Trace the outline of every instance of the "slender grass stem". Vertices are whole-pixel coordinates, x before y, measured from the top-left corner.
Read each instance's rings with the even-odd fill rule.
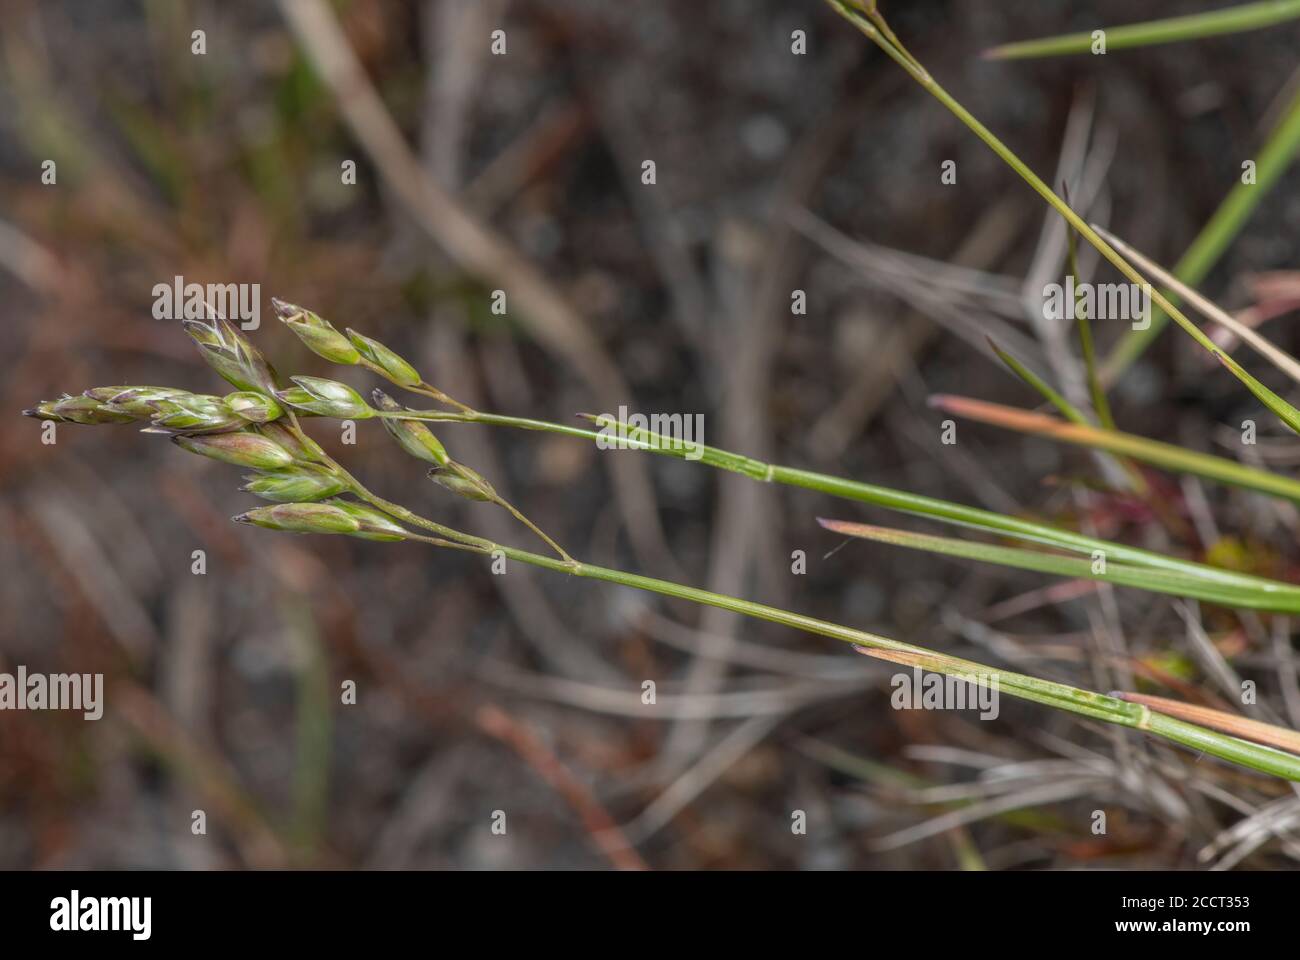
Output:
[[[463,413],[471,415],[475,413],[473,408],[453,398],[449,395],[428,383],[422,381],[419,385],[405,388],[411,392],[430,397],[441,403],[454,407]]]
[[[441,538],[467,548],[489,552],[497,546],[490,540],[461,532],[418,515],[401,505],[385,499],[375,494],[354,478],[350,478],[352,493],[365,502],[397,519],[437,534]]]
[[[431,537],[413,533],[408,535],[407,539],[439,547],[445,547],[485,555],[490,555],[496,546],[489,541],[485,541],[481,544],[474,544],[452,541],[437,537]],[[425,519],[412,514],[408,517],[402,517],[401,512],[386,511],[393,517],[403,519],[414,526],[423,526],[430,522]],[[377,505],[377,501],[369,501],[373,505]]]
[[[447,466],[450,471],[473,485],[488,501],[501,507],[555,551],[566,562],[572,562],[571,556],[551,537],[475,473],[455,461]],[[460,422],[487,422],[483,415],[433,388],[432,392],[421,390],[416,391],[431,396],[435,394],[446,397],[446,401],[461,408],[459,412],[427,411],[391,411],[372,408],[375,416],[401,420],[420,420]]]
[[[1237,182],[1172,269],[1173,273],[1186,284],[1196,286],[1202,282],[1250,217],[1300,152],[1300,88],[1298,88],[1278,123],[1272,130],[1255,158],[1255,182]],[[1113,383],[1135,361],[1142,355],[1167,324],[1168,316],[1161,310],[1153,310],[1148,328],[1141,330],[1128,330],[1114,346],[1103,365],[1102,375],[1104,382]]]
[[[1068,269],[1076,284],[1075,316],[1090,394],[1095,416],[1105,426],[1113,426],[1111,411],[1104,392],[1097,377],[1091,330],[1079,281],[1075,232],[1067,226],[1068,252]],[[1091,422],[1082,411],[1011,354],[1003,350],[989,337],[990,348],[1018,377],[1047,400],[1068,420],[1082,426],[1092,426]],[[1117,458],[1118,466],[1123,470],[1133,491],[1142,498],[1150,500],[1150,489],[1140,470],[1129,459]]]
[[[474,471],[457,462],[453,461],[448,467],[452,472],[475,487],[486,500],[503,508],[550,547],[566,562],[573,563],[572,557],[555,541],[501,495]]]
[[[1116,249],[1175,293],[1205,318],[1218,324],[1234,334],[1296,382],[1300,384],[1300,361],[1236,318],[1150,259],[1105,230],[1095,227]]]
[[[1083,302],[1081,279],[1078,266],[1076,233],[1067,227],[1069,272],[1074,278],[1079,293],[1076,299],[1076,325],[1090,396],[1096,416],[1102,427],[1113,430],[1116,426],[1108,399],[1098,371],[1090,318]]]
[[[585,419],[604,424],[606,432],[548,421],[483,412],[467,414],[438,411],[407,410],[395,412],[375,410],[375,416],[434,422],[475,423],[556,434],[595,441],[613,448],[623,448],[658,453],[683,459],[692,459],[697,451],[699,460],[709,466],[744,474],[755,479],[768,480],[769,465],[755,459],[716,448],[699,445],[691,446],[614,419],[587,414],[579,415]]]
[[[1206,350],[1222,361],[1225,355],[1204,332],[1185,316],[1160,290],[1156,289],[1119,253],[1040,178],[1008,147],[954,98],[907,54],[887,39],[873,22],[864,19],[859,9],[849,6],[842,0],[826,0],[836,11],[893,59],[920,85],[972,131],[1091,244],[1129,281],[1149,291],[1151,300],[1171,317]],[[1259,400],[1292,429],[1300,434],[1300,411],[1270,391],[1233,362],[1224,363]]]
[[[443,391],[421,379],[418,383],[413,384],[408,381],[396,379],[393,374],[380,365],[363,356],[358,360],[358,365],[376,375],[410,392],[428,397],[439,403],[455,408],[462,413],[471,414],[475,412],[471,407],[453,398]]]
[[[996,681],[998,691],[1102,722],[1145,731],[1253,770],[1300,782],[1300,756],[1246,741],[1153,712],[1148,707],[1067,685],[990,667],[798,613],[689,586],[581,562],[568,563],[515,548],[486,543],[476,548],[453,542],[456,547],[487,553],[499,550],[510,559],[552,571],[615,584],[707,606],[846,642],[860,648],[913,655],[919,662],[933,670],[985,685]],[[440,545],[434,538],[413,538]]]
[[[332,470],[348,485],[348,489],[365,502],[389,515],[437,534],[440,539],[456,544],[472,547],[493,547],[491,541],[466,534],[447,526],[426,519],[400,505],[379,497],[367,489],[358,479],[332,458],[322,452],[322,464]],[[290,412],[287,419],[287,427],[303,445],[315,445],[301,427],[295,414]]]
[[[1020,379],[1038,393],[1068,420],[1081,425],[1091,425],[1084,414],[1061,394],[1011,354],[1003,350],[996,342],[989,338],[988,342],[990,347],[1002,362]]]
[[[414,526],[439,532],[439,537],[412,535],[411,539],[437,546],[444,546],[485,554],[501,553],[508,558],[548,570],[611,583],[716,608],[847,642],[857,647],[911,656],[932,669],[983,684],[996,677],[997,686],[1019,697],[1106,722],[1139,729],[1151,729],[1151,712],[1148,707],[1063,684],[1012,672],[998,671],[980,664],[813,617],[703,589],[573,560],[568,562],[461,534],[378,497],[357,483],[354,491],[369,503]],[[1280,751],[1248,744],[1241,745],[1215,743],[1217,738],[1232,740],[1216,732],[1189,726],[1198,748],[1252,768],[1286,778],[1300,780],[1300,759]]]
[[[1095,416],[1103,428],[1114,429],[1115,423],[1110,405],[1098,371],[1091,322],[1087,309],[1078,265],[1077,246],[1077,233],[1066,224],[1068,272],[1074,279],[1076,287],[1075,324],[1083,359],[1088,390]],[[1129,459],[1121,457],[1117,460],[1127,476],[1134,491],[1156,509],[1168,525],[1174,525],[1175,519],[1158,499],[1152,497],[1150,488],[1140,469]],[[1068,203],[1068,193],[1063,184],[1063,192]]]
[[[568,563],[520,549],[485,542],[475,545],[417,536],[416,540],[439,546],[447,546],[488,554],[499,551],[510,559],[555,572],[606,582],[720,609],[849,643],[860,649],[911,657],[920,666],[982,685],[996,684],[996,688],[1019,698],[1106,723],[1141,730],[1245,767],[1292,781],[1300,781],[1300,757],[1275,748],[1243,740],[1158,713],[1144,705],[1015,672],[1009,672],[795,612],[698,588],[578,561]],[[419,525],[434,525],[403,510],[397,516]]]
[[[491,496],[491,502],[500,507],[526,527],[536,534],[538,538],[558,554],[564,563],[574,563],[573,558],[569,556],[568,551],[558,544],[540,527],[527,518],[509,501],[494,490]]]
[[[628,448],[686,460],[688,452],[705,465],[742,474],[756,480],[787,485],[981,531],[1050,546],[1090,556],[1099,550],[1113,561],[1152,569],[1167,570],[1199,581],[1234,587],[1251,607],[1282,612],[1300,599],[1300,586],[1226,570],[1076,533],[1053,525],[1027,520],[923,495],[821,473],[772,464],[716,448],[701,445],[688,451],[683,445],[633,425],[584,414],[586,418],[606,423],[606,433],[569,425],[481,412],[471,416],[441,411],[405,411],[400,415],[409,419],[464,423],[478,423],[557,434],[599,442],[611,442],[611,437],[620,435]],[[1242,478],[1271,484],[1262,478],[1272,478],[1284,486],[1266,492],[1290,497],[1300,492],[1300,483],[1227,461],[1221,461],[1243,472]]]
[[[568,563],[575,562],[566,550],[515,507],[497,494],[491,501],[505,509],[518,521],[526,527],[556,552],[562,560]]]

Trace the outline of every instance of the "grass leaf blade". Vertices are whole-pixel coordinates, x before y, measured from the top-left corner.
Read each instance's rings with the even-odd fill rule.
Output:
[[[1218,10],[1104,29],[1106,51],[1149,46],[1212,37],[1265,28],[1300,17],[1300,2],[1296,0],[1264,0],[1260,2],[1242,4]],[[985,51],[983,58],[999,60],[1026,59],[1088,53],[1092,51],[1095,42],[1094,33],[1090,31],[1003,44]]]
[[[1144,704],[1161,713],[1200,725],[1225,732],[1237,737],[1269,745],[1293,753],[1300,754],[1300,732],[1214,709],[1156,696],[1124,692],[1117,692],[1112,695],[1129,702]]]
[[[818,518],[820,526],[840,534],[965,559],[969,559],[1059,576],[1095,580],[1175,596],[1197,599],[1226,606],[1271,609],[1281,604],[1300,612],[1300,595],[1284,589],[1280,591],[1227,585],[1168,571],[1122,565],[1106,555],[1087,559],[919,533],[859,523]]]
[[[1088,425],[1079,425],[1034,412],[970,398],[937,394],[929,399],[933,407],[955,415],[1019,432],[1041,436],[1064,442],[1119,454],[1175,472],[1188,473],[1221,483],[1248,489],[1300,503],[1300,481],[1223,458],[1135,435]]]

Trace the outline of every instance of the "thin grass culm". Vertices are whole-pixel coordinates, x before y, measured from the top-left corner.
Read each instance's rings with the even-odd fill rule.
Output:
[[[891,58],[928,93],[965,125],[1055,210],[1117,270],[1129,281],[1148,292],[1153,305],[1171,318],[1228,370],[1267,408],[1292,431],[1300,434],[1300,410],[1272,391],[1227,355],[1132,264],[1044,182],[1022,159],[947,91],[901,43],[887,25],[874,0],[826,0],[828,5]]]
[[[90,425],[144,423],[146,433],[166,436],[186,451],[253,471],[243,489],[269,502],[233,517],[240,523],[280,532],[347,536],[381,542],[411,542],[513,560],[558,573],[607,582],[725,610],[849,643],[859,649],[908,659],[918,667],[977,683],[995,682],[1007,694],[1100,722],[1139,730],[1238,765],[1293,781],[1300,781],[1300,755],[1156,711],[1148,705],[1022,674],[999,670],[892,639],[760,603],[577,560],[497,494],[485,478],[452,458],[425,421],[440,418],[466,423],[492,420],[426,383],[408,362],[383,345],[351,330],[344,335],[314,313],[276,301],[279,318],[317,355],[336,364],[361,366],[397,386],[427,396],[452,409],[442,414],[409,410],[380,390],[372,407],[354,389],[338,381],[305,375],[291,376],[287,385],[252,343],[228,320],[183,324],[206,361],[237,390],[224,396],[196,394],[181,389],[149,386],[108,386],[42,403],[24,413],[42,420]],[[496,543],[423,516],[372,491],[314,441],[303,427],[312,418],[378,419],[403,450],[429,467],[432,480],[451,494],[503,508],[555,552],[550,556]],[[739,455],[715,450],[712,464],[771,481],[775,470],[765,466],[755,474]],[[1225,572],[1226,580],[1242,590],[1244,584]],[[534,420],[534,430],[549,426]]]

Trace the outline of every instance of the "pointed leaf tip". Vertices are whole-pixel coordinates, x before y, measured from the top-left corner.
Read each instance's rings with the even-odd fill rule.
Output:
[[[863,525],[848,521],[818,517],[816,519],[818,524],[825,529],[835,532],[842,533],[850,533]]]

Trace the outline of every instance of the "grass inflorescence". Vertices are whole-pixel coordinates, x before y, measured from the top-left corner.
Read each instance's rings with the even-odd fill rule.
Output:
[[[185,451],[252,470],[243,489],[271,503],[234,516],[236,522],[287,533],[340,535],[382,542],[416,542],[489,556],[497,555],[559,573],[608,582],[726,610],[846,642],[861,650],[911,659],[918,666],[980,684],[995,676],[1000,691],[1087,718],[1141,730],[1275,776],[1300,781],[1300,757],[1250,735],[1236,736],[1160,713],[1146,705],[956,658],[907,643],[753,601],[579,561],[499,495],[484,476],[453,458],[428,424],[439,422],[501,426],[598,439],[602,434],[586,428],[478,412],[425,382],[410,363],[377,341],[349,329],[345,335],[313,312],[276,300],[277,314],[310,350],[332,363],[362,366],[400,388],[432,399],[447,409],[422,410],[405,407],[382,390],[374,391],[372,404],[345,383],[301,374],[284,381],[257,348],[230,321],[186,321],[185,328],[211,366],[237,390],[224,396],[196,394],[176,388],[129,386],[99,388],[41,403],[24,413],[46,420],[84,424],[144,423],[146,433],[165,435]],[[716,448],[704,448],[698,459],[706,465],[743,474],[756,481],[788,484],[1079,552],[1104,548],[1115,553],[1110,581],[1228,604],[1300,611],[1300,588],[1095,540],[1052,527],[895,490],[769,464]],[[548,545],[550,556],[500,544],[420,515],[371,491],[309,436],[303,425],[313,418],[378,420],[405,452],[428,467],[431,479],[453,495],[502,507]],[[1015,552],[1014,564],[1070,575],[1088,562],[1023,549]],[[631,447],[686,458],[681,446],[627,424],[617,424]],[[978,557],[982,549],[969,544],[941,551]],[[609,419],[588,417],[608,429]]]

